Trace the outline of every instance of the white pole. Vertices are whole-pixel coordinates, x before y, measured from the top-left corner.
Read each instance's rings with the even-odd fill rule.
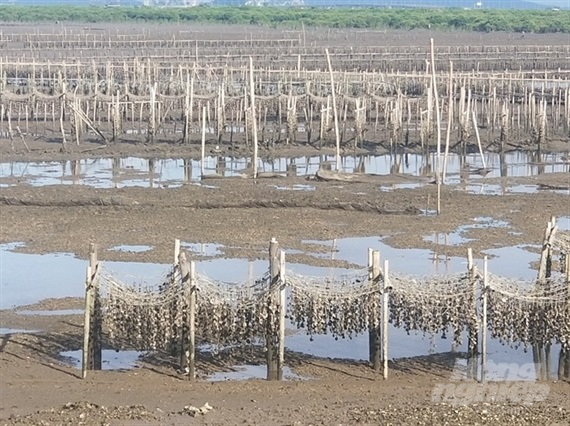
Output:
[[[257,178],[257,165],[258,149],[257,126],[255,108],[254,78],[254,74],[253,61],[251,56],[249,57],[250,73],[250,103],[252,124],[253,142],[253,179]]]
[[[437,133],[437,154],[436,169],[437,197],[437,214],[439,214],[441,209],[441,136],[441,120],[439,102],[436,79],[435,63],[434,42],[433,37],[430,41],[431,69],[432,79],[432,88],[435,101]]]
[[[476,117],[475,108],[473,108],[472,111],[472,118],[476,136],[480,154],[484,170],[485,168],[486,170],[486,164],[483,152],[478,129],[477,121]]]
[[[340,139],[339,128],[337,107],[336,100],[334,79],[332,67],[329,53],[328,49],[325,49],[330,77],[331,83],[331,87],[333,107],[334,121],[335,127],[336,149],[336,171],[340,171]]]
[[[202,111],[202,128],[201,149],[201,177],[205,176],[204,175],[205,169],[205,150],[206,128],[206,108],[207,107],[203,106]]]

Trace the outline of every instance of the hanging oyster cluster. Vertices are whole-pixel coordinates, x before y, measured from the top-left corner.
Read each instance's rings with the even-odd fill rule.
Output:
[[[102,273],[100,279],[106,291],[105,304],[105,324],[109,339],[115,347],[121,348],[128,347],[140,350],[170,350],[180,343],[183,332],[187,331],[189,305],[188,292],[190,291],[189,284],[182,281],[176,267],[168,276],[165,282],[155,287],[144,285],[128,285],[119,281],[108,273]],[[199,342],[222,346],[235,344],[252,343],[257,339],[275,334],[279,326],[278,317],[279,304],[269,284],[269,273],[251,284],[230,284],[214,281],[204,277],[199,277],[194,284],[197,297],[195,320],[196,336]]]
[[[453,345],[460,345],[463,330],[476,320],[475,308],[476,304],[473,282],[466,273],[461,275],[419,279],[400,277],[391,277],[392,288],[389,301],[390,321],[395,327],[402,328],[408,332],[417,331],[427,334],[434,335],[441,333],[441,337],[446,338],[449,333],[453,334]]]
[[[358,276],[347,276],[333,279],[313,278],[289,275],[287,281],[291,288],[289,319],[299,328],[306,329],[308,335],[321,334],[330,334],[336,338],[350,338],[367,330],[371,327],[379,326],[380,292],[380,285],[370,282],[366,275]]]
[[[196,336],[199,341],[219,346],[254,343],[256,339],[275,334],[279,326],[278,319],[278,302],[270,288],[270,275],[266,274],[252,284],[230,284],[214,281],[200,276],[197,281]]]
[[[530,286],[500,277],[492,276],[487,291],[488,296],[487,323],[492,337],[497,338],[503,343],[516,347],[523,345],[525,348],[533,344],[544,345],[553,342],[561,344],[564,349],[570,349],[570,303],[568,283],[561,279],[549,279],[544,282]]]
[[[173,268],[164,278],[163,282],[157,286],[151,286],[146,284],[132,285],[126,284],[104,269],[100,274],[100,287],[105,290],[104,307],[105,312],[104,321],[109,340],[115,347],[120,348],[128,347],[139,350],[171,349],[173,342],[179,341],[183,326],[184,313],[187,308],[187,302],[183,296],[184,292],[179,277],[178,268]]]
[[[182,335],[188,331],[189,291],[196,291],[195,329],[197,342],[221,346],[256,343],[260,339],[275,338],[279,333],[280,310],[277,287],[284,285],[290,289],[286,316],[297,328],[306,330],[308,335],[329,334],[337,338],[350,338],[379,326],[383,291],[389,294],[389,320],[395,327],[446,337],[452,333],[454,345],[460,344],[464,329],[477,330],[480,325],[482,294],[487,296],[487,326],[492,336],[504,343],[515,346],[555,342],[570,349],[570,299],[567,279],[560,275],[538,282],[521,283],[489,274],[486,282],[480,274],[462,274],[417,279],[394,274],[371,281],[366,270],[336,278],[312,277],[288,274],[285,282],[271,283],[269,272],[253,282],[230,284],[198,276],[190,283],[181,279],[178,269],[173,267],[158,286],[125,284],[103,268],[99,276],[103,307],[104,326],[111,344],[118,348],[128,347],[141,350],[170,349],[180,344]]]

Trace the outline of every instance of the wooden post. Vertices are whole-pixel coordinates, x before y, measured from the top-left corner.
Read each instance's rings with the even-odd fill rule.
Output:
[[[537,278],[539,282],[543,282],[549,275],[549,265],[551,254],[551,248],[553,241],[557,229],[554,216],[548,223],[545,232],[541,254],[538,273],[538,277]]]
[[[195,325],[196,305],[195,268],[195,261],[190,261],[189,296],[189,311],[188,316],[189,338],[189,367],[188,376],[191,381],[195,380],[196,376],[196,370],[195,365],[196,353],[195,336],[196,332]]]
[[[389,289],[388,281],[389,273],[389,264],[387,258],[384,262],[384,272],[383,276],[384,280],[382,299],[382,328],[381,332],[382,342],[382,354],[383,372],[383,376],[384,380],[388,379],[388,324],[389,314],[388,310],[389,294],[388,295]]]
[[[102,370],[102,311],[98,281],[96,278],[98,273],[98,264],[97,245],[93,243],[90,246],[90,257],[89,261],[92,273],[92,279],[91,277],[93,295],[92,306],[92,319],[91,323],[92,329],[91,337],[92,343],[92,368],[95,370]]]
[[[469,333],[468,340],[468,378],[474,379],[476,380],[478,376],[477,371],[478,338],[479,328],[477,314],[477,280],[475,274],[473,259],[472,249],[468,247],[468,275],[472,288],[472,300],[473,304],[472,309],[472,313],[473,317],[469,326],[468,333]]]
[[[174,256],[174,266],[179,265],[180,246],[180,241],[179,239],[175,239]]]
[[[279,362],[278,368],[279,374],[279,380],[283,380],[284,355],[285,353],[285,328],[286,306],[286,292],[285,259],[285,252],[280,249],[279,276],[280,279],[279,294]]]
[[[375,371],[380,371],[381,367],[381,358],[382,346],[381,329],[380,320],[381,312],[375,312],[370,319],[369,334],[369,359],[372,366]],[[369,249],[369,264],[370,270],[369,275],[372,283],[377,286],[381,285],[380,278],[381,280],[380,265],[380,252],[375,250]],[[380,296],[383,292],[383,288],[379,288],[379,299],[380,301]]]
[[[374,366],[374,350],[376,346],[376,342],[375,340],[376,334],[374,330],[372,325],[374,322],[374,316],[369,319],[371,325],[369,327],[369,362]],[[374,251],[372,248],[368,248],[368,280],[372,283],[374,278],[373,267],[373,255]]]
[[[280,375],[279,368],[279,349],[276,344],[276,336],[271,334],[272,324],[274,320],[272,311],[268,312],[268,319],[267,330],[265,338],[266,342],[267,372],[267,380],[279,380]],[[270,274],[271,278],[270,287],[271,288],[278,282],[280,277],[279,266],[279,246],[276,239],[272,238],[270,242],[269,252]]]
[[[252,124],[253,142],[253,178],[256,179],[257,177],[257,165],[258,149],[257,126],[255,104],[254,76],[253,61],[251,55],[249,58],[250,72],[249,78],[250,86],[250,103]]]
[[[101,317],[95,312],[96,298],[98,298],[98,292],[96,288],[96,276],[98,267],[97,258],[97,249],[95,244],[91,243],[90,247],[89,264],[87,268],[87,272],[85,288],[84,334],[83,350],[82,357],[82,378],[85,379],[87,375],[87,370],[97,369],[101,370],[101,364],[100,323]],[[94,335],[99,333],[99,336]]]
[[[182,335],[180,368],[183,373],[188,376],[189,380],[195,380],[195,307],[196,303],[195,280],[195,269],[194,262],[188,262],[185,253],[182,251],[179,255],[179,260],[184,291],[188,301],[188,310],[185,315],[186,323]]]
[[[486,372],[487,350],[487,313],[488,291],[488,267],[487,256],[484,256],[484,280],[482,292],[482,313],[481,336],[481,382],[484,383],[486,382]]]
[[[84,335],[82,357],[82,377],[84,380],[87,376],[88,367],[90,363],[90,346],[89,348],[91,326],[90,324],[91,320],[91,316],[92,286],[91,280],[92,274],[91,266],[87,266],[87,273],[85,285],[84,330]]]
[[[340,171],[340,139],[338,119],[338,114],[336,100],[335,88],[334,77],[330,57],[328,49],[325,49],[330,78],[331,84],[331,91],[333,107],[334,121],[335,129],[336,151],[336,171]]]
[[[570,347],[562,347],[560,351],[559,357],[558,372],[558,380],[570,379]],[[567,293],[569,307],[567,308],[570,309],[570,253],[566,252],[565,255],[565,274],[567,286]]]

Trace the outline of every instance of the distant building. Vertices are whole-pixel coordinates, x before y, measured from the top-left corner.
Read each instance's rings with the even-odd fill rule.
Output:
[[[474,6],[475,9],[482,9],[483,7],[483,3],[479,1],[480,2],[476,2]]]

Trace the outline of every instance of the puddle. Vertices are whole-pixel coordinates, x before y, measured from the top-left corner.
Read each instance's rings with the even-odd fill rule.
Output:
[[[191,243],[181,242],[180,244],[181,248],[183,248],[192,252],[195,254],[202,256],[218,256],[223,254],[222,249],[225,246],[220,244],[198,243]]]
[[[39,331],[37,330],[17,329],[9,328],[1,328],[0,326],[0,335],[20,334],[23,333],[35,333]]]
[[[257,379],[258,380],[265,380],[267,373],[267,369],[266,365],[242,365],[233,367],[236,371],[215,373],[207,377],[207,381],[212,381],[245,380]],[[283,371],[283,380],[293,381],[308,380],[308,378],[300,376],[295,373],[288,367],[284,366]]]
[[[453,246],[462,245],[475,240],[461,236],[461,231],[455,231],[450,233],[434,233],[430,235],[423,237],[423,241],[445,246]]]
[[[102,349],[102,370],[117,370],[132,369],[136,367],[142,352],[136,351],[122,351],[108,350]],[[64,359],[64,361],[77,368],[81,369],[82,357],[82,350],[76,350],[74,351],[68,351],[60,352],[60,356]]]
[[[424,236],[423,241],[433,243],[438,245],[451,246],[462,245],[476,240],[462,236],[467,232],[472,229],[501,228],[505,228],[509,227],[509,223],[501,220],[496,220],[491,217],[478,217],[473,219],[472,219],[475,223],[463,225],[459,226],[456,230],[449,233],[434,233],[427,236]]]
[[[318,258],[344,261],[363,267],[367,267],[368,247],[380,251],[381,261],[388,258],[390,270],[406,274],[421,275],[461,272],[466,270],[466,258],[442,256],[430,250],[416,249],[400,249],[394,248],[384,243],[380,237],[365,237],[363,238],[348,238],[324,241],[312,240],[305,240],[301,242],[309,246],[321,246],[324,252],[315,254],[307,250],[307,254]]]
[[[200,182],[193,182],[192,185],[197,186],[204,188],[211,189],[217,189],[220,187],[212,185],[204,184]]]
[[[524,194],[532,194],[545,191],[540,189],[539,185],[530,185],[526,184],[514,185],[504,185],[479,183],[479,184],[460,185],[460,186],[453,189],[458,190],[462,190],[473,194],[490,195]],[[561,189],[551,189],[547,192],[568,195],[570,195],[570,191]]]
[[[570,216],[563,216],[556,219],[556,224],[558,228],[558,230],[563,231],[570,231]]]
[[[143,245],[120,245],[107,249],[110,251],[128,252],[133,253],[138,253],[145,252],[149,251],[153,249],[153,246]]]
[[[84,309],[64,309],[62,310],[20,310],[15,313],[19,315],[32,316],[53,316],[76,315],[84,315]]]
[[[25,183],[33,186],[56,185],[82,185],[100,188],[147,187],[178,187],[184,184],[201,181],[201,161],[190,159],[145,159],[137,157],[71,160],[58,162],[0,162],[0,185],[11,185]],[[437,155],[433,153],[426,157],[420,154],[372,155],[345,156],[341,158],[341,167],[344,172],[383,175],[398,173],[411,177],[431,176]],[[485,178],[533,176],[548,173],[565,172],[570,169],[570,164],[563,162],[563,153],[545,154],[539,159],[534,153],[512,152],[506,154],[502,164],[500,154],[490,153],[485,155],[488,172]],[[465,189],[475,192],[497,194],[504,192],[537,192],[537,185],[518,185],[502,189],[500,185],[480,185],[485,179],[477,172],[483,167],[479,154],[472,154],[462,157],[452,153],[448,159],[447,184],[469,183]],[[331,168],[335,161],[334,155],[323,155],[258,160],[258,172],[284,173],[290,176],[313,176],[320,167]],[[235,157],[210,155],[204,159],[204,175],[217,174],[226,177],[241,176],[252,168],[251,159],[243,157]],[[397,188],[413,188],[423,184],[414,182],[383,186],[380,190],[387,191]],[[312,190],[301,186],[298,190]]]
[[[8,244],[0,244],[0,262],[1,266],[0,275],[0,309],[8,309],[24,305],[30,305],[47,298],[84,297],[84,279],[87,266],[87,262],[65,253],[39,254],[28,254],[12,251],[24,245],[20,243],[12,243]],[[162,274],[169,265],[132,262],[105,262],[106,266],[114,271],[145,277],[154,277]]]
[[[534,248],[539,249],[540,245],[521,245],[517,246],[507,247],[485,250],[482,252],[493,257],[488,260],[489,273],[496,275],[527,280],[535,279],[538,272],[530,268],[531,262],[539,261],[540,253],[534,253],[528,250]],[[482,261],[479,267],[483,268]],[[525,269],[524,265],[529,265]]]
[[[274,188],[280,190],[287,190],[292,191],[290,190],[297,191],[314,191],[316,190],[315,186],[310,185],[296,184],[295,185],[289,186],[281,186],[273,185]]]

